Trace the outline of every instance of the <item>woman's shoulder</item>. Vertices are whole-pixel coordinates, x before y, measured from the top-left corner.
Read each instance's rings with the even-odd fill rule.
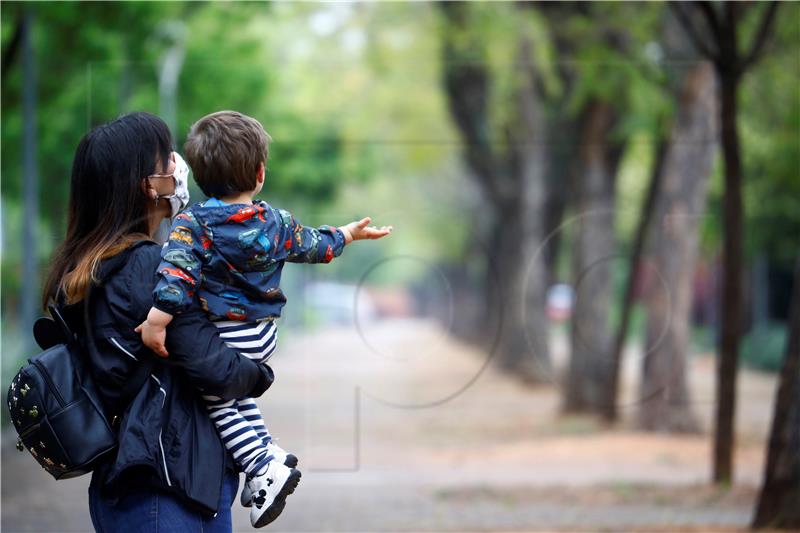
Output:
[[[134,271],[143,270],[147,272],[154,271],[160,261],[160,254],[162,246],[153,241],[144,240],[138,242],[131,246],[127,267]]]
[[[143,240],[135,243],[126,249],[112,257],[105,260],[100,265],[98,278],[110,303],[121,309],[127,309],[132,319],[137,319],[148,311],[152,303],[152,291],[157,281],[156,272],[160,259],[161,246],[155,242]]]
[[[132,278],[137,280],[143,274],[153,272],[157,266],[160,259],[160,252],[161,246],[153,241],[142,240],[136,242],[113,256],[103,259],[98,267],[97,278],[102,283],[112,282],[122,279]]]

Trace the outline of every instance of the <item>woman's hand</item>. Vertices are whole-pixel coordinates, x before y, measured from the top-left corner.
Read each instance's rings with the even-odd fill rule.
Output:
[[[367,239],[379,239],[389,234],[393,230],[393,226],[383,226],[379,228],[372,226],[367,227],[371,220],[371,217],[366,217],[360,220],[352,222],[344,226],[339,227],[345,235],[345,245],[353,241]]]

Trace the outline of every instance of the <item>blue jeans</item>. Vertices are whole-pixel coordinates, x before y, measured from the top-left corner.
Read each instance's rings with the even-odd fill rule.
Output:
[[[232,533],[231,507],[236,497],[239,483],[239,475],[226,469],[223,479],[223,485],[219,512],[214,518],[208,517],[187,506],[175,496],[146,487],[133,488],[115,507],[99,495],[97,489],[89,486],[89,504],[92,523],[97,533],[202,533]]]

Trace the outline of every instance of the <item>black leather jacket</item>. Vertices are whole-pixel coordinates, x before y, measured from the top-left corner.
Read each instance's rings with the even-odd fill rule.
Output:
[[[273,373],[266,365],[258,364],[226,346],[216,329],[201,310],[191,310],[174,318],[167,331],[168,359],[160,359],[144,346],[134,330],[145,318],[152,304],[152,291],[157,281],[156,268],[160,259],[160,245],[143,241],[101,263],[98,272],[99,283],[82,303],[64,310],[90,359],[94,380],[110,415],[117,415],[114,424],[118,428],[119,447],[116,455],[93,471],[92,484],[100,487],[102,494],[113,499],[122,496],[128,488],[144,484],[173,493],[201,512],[212,516],[219,510],[224,468],[235,468],[208,415],[200,393],[212,394],[225,399],[260,396],[272,383]]]

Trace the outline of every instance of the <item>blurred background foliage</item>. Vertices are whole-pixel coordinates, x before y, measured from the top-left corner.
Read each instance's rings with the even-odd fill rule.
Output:
[[[4,332],[15,332],[21,296],[23,248],[35,247],[41,276],[50,253],[64,232],[72,150],[91,127],[131,110],[148,110],[170,122],[179,149],[192,122],[206,113],[229,107],[259,118],[273,137],[265,198],[295,211],[306,224],[338,223],[367,214],[400,230],[379,249],[353,248],[359,259],[331,269],[332,276],[356,282],[365,263],[408,250],[440,266],[459,264],[476,253],[472,239],[491,234],[480,191],[464,172],[462,139],[449,114],[443,79],[442,41],[453,29],[431,3],[93,2],[4,3],[2,14],[2,303]],[[623,253],[631,245],[658,142],[670,133],[680,75],[697,55],[668,52],[669,38],[686,39],[663,30],[668,10],[665,3],[606,3],[580,6],[476,2],[467,10],[468,24],[455,38],[479,43],[458,61],[485,64],[489,81],[489,138],[501,155],[509,149],[501,130],[518,112],[513,102],[519,84],[516,57],[519,35],[528,35],[552,145],[578,145],[576,130],[558,128],[558,121],[577,120],[590,101],[609,101],[618,118],[608,137],[623,148],[615,193],[615,239]],[[742,84],[740,121],[745,167],[746,237],[748,262],[765,261],[775,276],[787,276],[800,239],[800,145],[800,99],[795,89],[798,77],[798,5],[785,5],[765,55]],[[32,221],[22,208],[22,73],[20,52],[8,53],[25,11],[31,14],[38,108],[36,114],[40,210],[35,243],[21,243],[22,225]],[[714,259],[720,247],[721,168],[717,157],[711,179],[708,213],[701,221],[703,258]],[[423,283],[424,269],[397,263],[380,270],[371,282]],[[558,247],[554,281],[569,279],[572,250],[566,237]],[[170,71],[171,60],[180,64],[174,94],[169,94]],[[778,319],[785,319],[789,296],[777,294]],[[754,16],[743,21],[745,39],[755,31]],[[617,272],[614,286],[621,291],[625,276]]]
[[[357,245],[325,269],[289,269],[284,280],[291,301],[285,316],[301,327],[330,323],[327,314],[356,315],[357,286],[375,290],[375,308],[381,318],[435,318],[451,337],[486,349],[509,377],[557,387],[563,413],[593,415],[616,421],[623,358],[639,365],[626,393],[637,387],[635,408],[623,414],[641,430],[686,433],[701,432],[690,396],[692,357],[712,354],[768,372],[780,371],[786,357],[793,266],[800,249],[800,4],[751,2],[280,2],[5,2],[0,17],[2,56],[1,150],[2,360],[5,374],[31,353],[31,310],[51,253],[65,233],[72,154],[81,137],[93,127],[129,111],[151,111],[169,123],[179,151],[191,124],[206,113],[233,108],[260,120],[273,138],[262,199],[288,209],[306,225],[341,224],[369,215],[376,225],[393,224],[393,236],[374,246]],[[726,193],[732,192],[731,136],[719,136],[719,126],[735,115],[738,131],[744,211],[743,234],[722,225]],[[726,79],[719,57],[709,62],[697,40],[712,48],[733,27],[741,60],[751,48],[760,53],[739,80]],[[716,401],[730,409],[716,414],[718,440],[733,448],[735,365],[717,365],[717,380],[731,385]],[[729,235],[744,245],[744,255],[721,253]],[[743,290],[722,280],[741,265]],[[734,93],[738,112],[720,111],[720,102]],[[305,290],[313,280],[335,281],[313,293]],[[26,168],[24,153],[33,154],[34,169]],[[192,183],[193,201],[203,198]]]

